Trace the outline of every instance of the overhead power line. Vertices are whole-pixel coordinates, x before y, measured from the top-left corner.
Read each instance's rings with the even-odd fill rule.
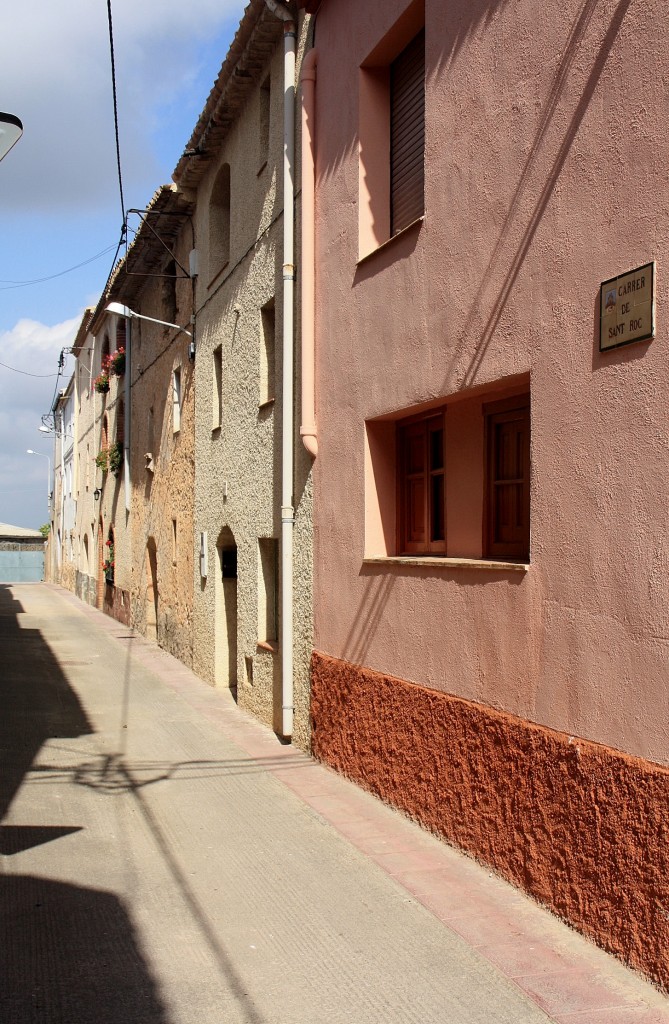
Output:
[[[118,120],[118,110],[116,81],[112,15],[111,0],[107,0],[111,70],[114,114],[115,135],[117,162],[118,180],[120,197],[122,221],[125,225],[125,207],[123,189],[120,150]]]
[[[93,256],[73,266],[50,275],[34,279],[20,281],[4,280],[0,279],[0,291],[30,286],[46,282],[61,277],[93,262],[114,249],[114,245],[112,244]]]
[[[59,373],[45,374],[37,374],[22,370],[8,365],[0,361],[0,366],[17,373],[25,375],[32,377],[43,378],[48,378],[57,376],[61,375]]]

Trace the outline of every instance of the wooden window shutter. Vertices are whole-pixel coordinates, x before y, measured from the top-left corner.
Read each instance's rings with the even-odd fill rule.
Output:
[[[399,471],[398,475],[399,491],[399,528],[398,549],[401,554],[445,554],[445,480],[444,457],[444,418],[442,414],[398,425]]]
[[[390,75],[390,206],[390,228],[391,236],[401,231],[424,213],[424,150],[425,128],[425,33],[423,29],[391,64]]]
[[[530,521],[530,411],[528,399],[523,403],[521,398],[521,404],[511,407],[515,400],[497,403],[487,417],[487,454],[486,555],[494,557],[529,559]]]

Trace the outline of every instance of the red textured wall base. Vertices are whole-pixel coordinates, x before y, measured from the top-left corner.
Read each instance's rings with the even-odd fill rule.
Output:
[[[129,593],[121,588],[106,584],[104,594],[103,611],[111,617],[116,619],[124,625],[129,625],[130,619],[130,606]]]
[[[601,745],[567,736],[495,710],[314,652],[312,659],[312,742],[314,755],[495,869],[607,949],[669,990],[669,770]]]

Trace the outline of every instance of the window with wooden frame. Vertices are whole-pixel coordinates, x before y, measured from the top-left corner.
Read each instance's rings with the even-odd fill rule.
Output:
[[[397,429],[398,473],[398,554],[438,555],[446,553],[445,492],[445,460],[444,455],[445,409],[435,414],[398,422]]]
[[[526,394],[496,402],[484,404],[486,465],[485,472],[484,541],[484,556],[492,558],[507,558],[529,560],[530,530],[530,395]]]

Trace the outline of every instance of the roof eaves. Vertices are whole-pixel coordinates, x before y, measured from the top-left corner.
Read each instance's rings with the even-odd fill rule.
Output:
[[[197,185],[235,120],[250,90],[258,79],[282,34],[282,22],[269,12],[264,0],[252,0],[247,6],[216,80],[187,145],[173,173],[173,180],[183,188],[191,188]]]

